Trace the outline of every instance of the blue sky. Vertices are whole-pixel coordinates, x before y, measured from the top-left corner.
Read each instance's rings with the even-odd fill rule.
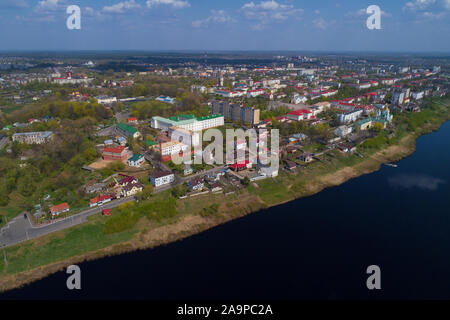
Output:
[[[431,51],[450,52],[450,0],[315,0],[222,0],[10,0],[0,0],[0,50],[225,50],[368,51]],[[382,11],[382,30],[368,30],[366,26],[367,15],[364,10],[370,5],[378,5]],[[78,5],[81,9],[81,30],[67,30],[66,25],[66,8],[70,5]]]

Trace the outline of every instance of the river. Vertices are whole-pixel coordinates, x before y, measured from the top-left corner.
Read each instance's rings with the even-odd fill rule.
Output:
[[[131,253],[80,264],[82,276],[82,290],[69,291],[66,287],[67,273],[60,272],[22,288],[0,295],[0,299],[30,298],[37,299],[344,299],[450,299],[450,122],[446,122],[437,132],[420,137],[417,142],[417,151],[411,156],[400,161],[397,168],[382,166],[381,170],[349,181],[340,186],[327,189],[316,195],[271,208],[236,220],[181,241],[153,249]],[[381,270],[381,290],[368,290],[366,268],[371,265],[378,265]]]

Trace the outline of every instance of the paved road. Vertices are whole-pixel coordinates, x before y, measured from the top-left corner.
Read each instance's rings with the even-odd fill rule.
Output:
[[[0,230],[0,248],[7,247],[36,238],[77,225],[87,222],[87,218],[92,215],[99,213],[104,209],[110,209],[118,206],[123,203],[134,201],[135,197],[129,197],[110,202],[102,206],[86,210],[80,213],[58,221],[42,226],[33,226],[28,215],[26,217],[22,214],[15,218]],[[223,167],[217,167],[188,177],[178,178],[173,184],[167,185],[157,188],[155,188],[154,193],[158,193],[169,189],[177,185],[181,184],[194,177],[223,171]]]
[[[3,149],[8,142],[10,140],[6,137],[4,137],[4,138],[0,140],[0,150]]]
[[[134,201],[134,196],[113,201],[102,206],[93,208],[67,218],[42,226],[33,226],[29,217],[26,217],[22,214],[10,221],[5,227],[0,230],[0,247],[8,247],[31,239],[36,238],[80,224],[87,222],[87,218],[92,215],[99,213],[104,209],[110,209],[118,206],[123,203]]]

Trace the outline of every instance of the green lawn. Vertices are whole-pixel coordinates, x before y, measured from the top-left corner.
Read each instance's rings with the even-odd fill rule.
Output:
[[[23,244],[5,249],[8,265],[5,269],[4,258],[0,259],[0,274],[12,274],[59,261],[91,251],[99,249],[131,239],[137,230],[128,230],[121,233],[109,235],[104,235],[104,226],[101,222],[77,227],[58,233],[58,237],[53,235],[51,240],[45,243],[36,242]]]
[[[263,202],[268,205],[271,205],[291,199],[293,196],[290,191],[288,191],[285,181],[282,177],[277,177],[279,178],[271,179],[271,178],[255,182],[258,186],[258,188],[251,183],[249,187],[249,192],[253,194],[258,195]]]

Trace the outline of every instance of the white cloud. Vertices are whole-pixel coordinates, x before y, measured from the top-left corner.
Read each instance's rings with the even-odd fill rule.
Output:
[[[150,8],[160,5],[168,5],[178,9],[181,8],[190,7],[190,3],[188,1],[180,0],[147,0],[146,3],[147,7]]]
[[[111,13],[123,13],[128,10],[139,8],[141,7],[140,4],[136,3],[135,0],[127,0],[129,1],[120,2],[111,6],[105,6],[103,9],[104,12]]]
[[[351,17],[360,18],[358,17],[368,16],[367,13],[367,9],[363,8],[361,9],[356,11],[352,11],[347,13],[346,16]],[[381,15],[385,17],[391,17],[391,14],[382,10],[381,11]]]
[[[316,28],[321,30],[325,30],[332,25],[333,25],[337,22],[334,20],[332,20],[328,21],[321,17],[317,18],[318,19],[313,20],[313,24]]]
[[[227,23],[232,23],[236,22],[236,20],[230,16],[223,10],[211,10],[211,15],[205,19],[201,20],[197,20],[192,22],[192,26],[196,27],[200,27],[207,26],[212,23],[222,24]]]
[[[267,1],[261,1],[260,3],[256,3],[252,1],[243,5],[240,10],[246,18],[252,20],[259,22],[251,27],[251,28],[255,30],[261,30],[272,21],[276,21],[278,22],[286,20],[290,17],[298,17],[303,14],[304,10],[299,8],[295,8],[292,4],[285,4],[279,3],[274,0]]]
[[[438,19],[441,19],[445,17],[446,16],[446,12],[442,12],[436,13],[425,11],[427,12],[423,12],[422,15],[425,18],[434,20]]]
[[[450,10],[450,0],[443,0],[443,4],[446,9],[449,10]]]
[[[423,10],[430,6],[431,5],[435,4],[436,0],[413,0],[415,1],[407,2],[406,4],[403,8],[404,11],[412,11]]]
[[[415,14],[416,18],[415,22],[418,23],[428,20],[436,20],[441,19],[447,16],[450,9],[450,0],[413,0],[415,1],[407,2],[403,9],[404,12]]]
[[[313,21],[314,26],[316,26],[316,28],[324,30],[327,28],[327,24],[325,20],[322,18],[318,18]]]
[[[58,4],[61,2],[58,0],[41,0],[40,2],[39,0],[37,7],[36,5],[36,10],[41,11],[50,11],[58,9]]]
[[[29,6],[26,0],[0,0],[0,8],[26,8]]]

